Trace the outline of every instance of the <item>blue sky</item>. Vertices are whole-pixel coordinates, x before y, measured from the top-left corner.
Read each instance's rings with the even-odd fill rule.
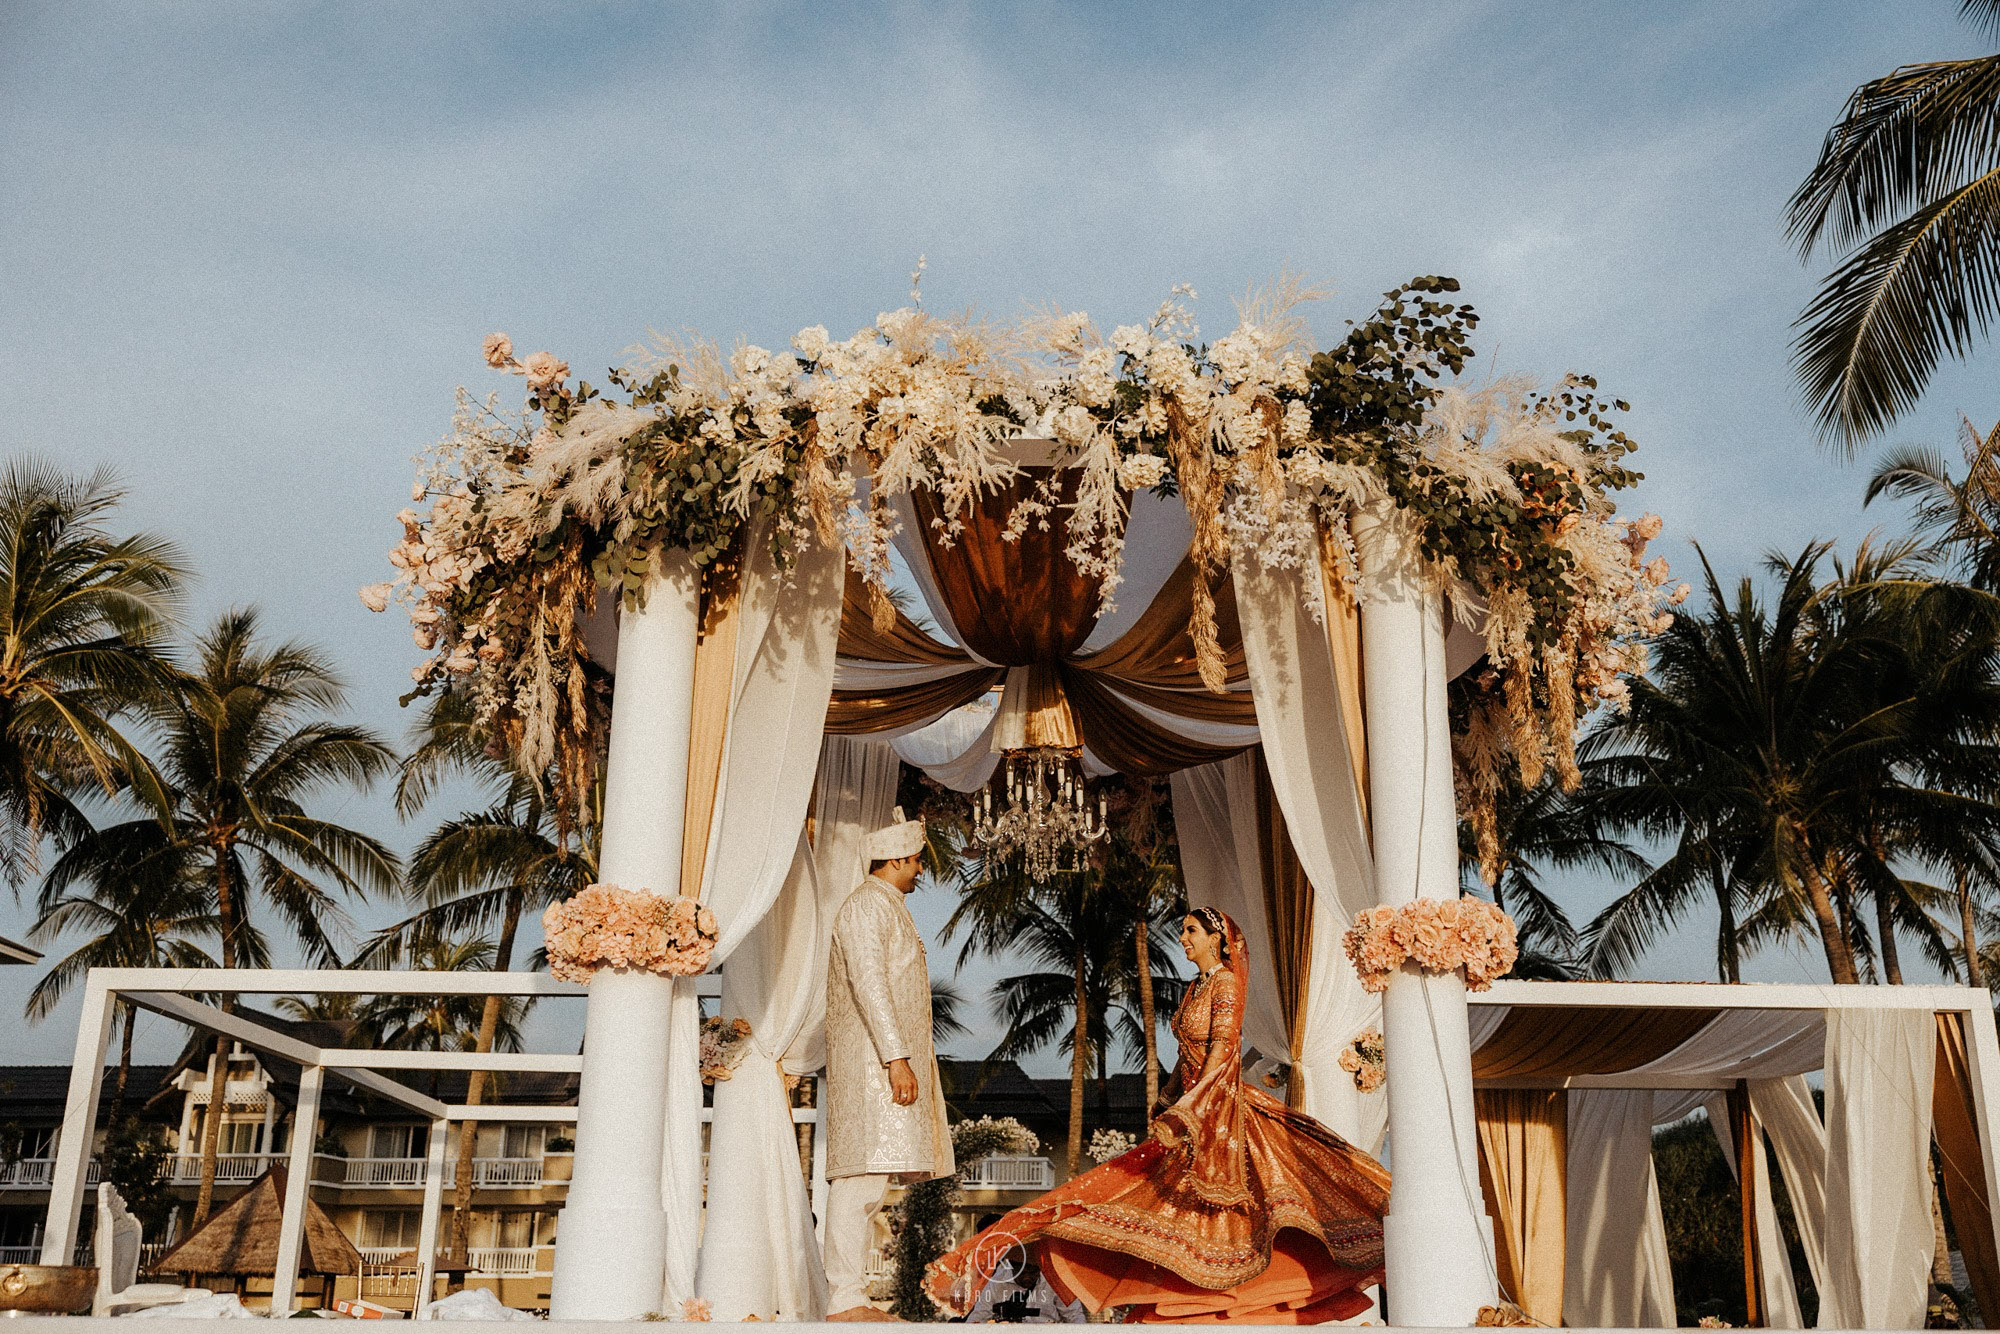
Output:
[[[1818,536],[1851,541],[1898,516],[1859,507],[1865,470],[1817,448],[1785,366],[1790,324],[1817,278],[1783,244],[1781,209],[1851,87],[1900,63],[1983,52],[1949,0],[1854,3],[1185,5],[23,4],[0,6],[0,359],[12,388],[0,452],[116,466],[132,489],[125,519],[179,540],[199,570],[193,618],[254,601],[275,631],[320,642],[344,665],[358,717],[396,736],[413,648],[398,621],[365,613],[353,589],[382,577],[415,452],[446,431],[454,385],[513,391],[478,361],[480,337],[498,328],[595,376],[652,327],[781,344],[808,323],[845,333],[904,301],[915,257],[928,255],[927,305],[1007,316],[1051,300],[1115,324],[1149,313],[1175,282],[1194,283],[1209,333],[1233,324],[1229,299],[1290,265],[1336,290],[1314,319],[1323,340],[1410,274],[1455,274],[1482,315],[1476,373],[1588,371],[1632,404],[1644,506],[1666,516],[1665,550],[1686,573],[1697,539],[1727,575]],[[1991,414],[1988,354],[1947,372],[1894,439],[1946,441],[1960,412]],[[0,1059],[67,1060],[73,1012],[0,1038]],[[1713,955],[1703,922],[1647,961],[1656,977],[1703,976]],[[382,797],[350,797],[332,812],[409,847]],[[1762,958],[1753,975],[1788,981],[1816,975],[1804,951]],[[0,1015],[17,1013],[29,979],[0,969]],[[29,914],[0,898],[0,934],[22,935]],[[1596,911],[1610,887],[1576,886],[1576,915]]]

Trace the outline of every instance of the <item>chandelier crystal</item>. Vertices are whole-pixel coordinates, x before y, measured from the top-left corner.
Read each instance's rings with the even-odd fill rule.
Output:
[[[975,802],[972,836],[984,847],[988,873],[1016,858],[1031,880],[1042,881],[1053,875],[1081,870],[1085,851],[1108,836],[1105,798],[1100,792],[1092,802],[1081,760],[1081,748],[1038,747],[1004,751],[1000,770]]]

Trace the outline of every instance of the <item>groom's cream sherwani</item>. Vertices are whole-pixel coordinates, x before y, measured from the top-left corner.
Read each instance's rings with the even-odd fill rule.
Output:
[[[899,890],[871,876],[847,898],[837,915],[833,931],[826,1011],[828,1179],[881,1173],[927,1178],[952,1174],[955,1164],[932,1038],[930,982],[925,946]],[[917,1102],[904,1108],[894,1104],[887,1065],[900,1057],[908,1060],[920,1087]]]

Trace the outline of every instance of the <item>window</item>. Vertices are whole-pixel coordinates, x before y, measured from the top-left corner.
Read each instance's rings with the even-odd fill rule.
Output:
[[[254,1154],[261,1151],[262,1121],[232,1120],[225,1119],[220,1128],[218,1152],[228,1154]]]
[[[419,1212],[414,1210],[365,1210],[362,1217],[361,1246],[373,1249],[395,1248],[406,1249],[415,1247],[419,1243],[421,1220]]]
[[[423,1158],[427,1154],[429,1127],[425,1123],[380,1125],[372,1126],[370,1134],[370,1156],[376,1158],[401,1159]]]
[[[56,1128],[52,1126],[32,1126],[18,1129],[19,1139],[18,1148],[11,1156],[21,1159],[54,1159],[56,1147]]]
[[[487,1231],[493,1248],[524,1249],[534,1247],[536,1215],[533,1210],[502,1210],[489,1215],[490,1221]]]
[[[510,1158],[529,1159],[542,1157],[544,1127],[537,1124],[509,1124],[504,1127],[502,1157]]]

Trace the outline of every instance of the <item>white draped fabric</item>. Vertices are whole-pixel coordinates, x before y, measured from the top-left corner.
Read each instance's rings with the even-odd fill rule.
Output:
[[[752,1025],[746,1053],[732,1077],[715,1084],[709,1155],[712,1164],[727,1165],[711,1176],[697,1287],[720,1320],[818,1320],[825,1315],[827,1291],[782,1071],[784,1059],[824,1012],[824,924],[832,918],[803,829],[796,840],[792,866],[777,901],[732,955],[723,975],[722,1018],[744,1018]]]
[[[1930,1012],[1852,1009],[1828,1012],[1826,1054],[1827,1206],[1826,1263],[1819,1318],[1821,1328],[1921,1328],[1924,1323],[1934,1237],[1930,1212],[1931,1097],[1937,1026]]]
[[[737,641],[731,710],[702,882],[702,899],[716,915],[721,931],[713,962],[727,961],[771,909],[791,873],[813,783],[833,679],[841,603],[843,553],[839,547],[812,543],[799,551],[792,571],[780,572],[765,543],[752,537],[738,601]],[[670,1013],[662,1199],[668,1221],[663,1310],[674,1312],[697,1291],[703,1193],[700,1127],[699,1002],[690,979],[677,983]],[[764,1012],[775,1000],[739,987],[739,1001],[749,1012]],[[787,1123],[783,1142],[771,1141],[763,1152],[774,1156],[784,1151],[791,1137]]]
[[[1000,712],[988,701],[979,701],[962,707],[894,739],[895,754],[903,760],[924,771],[932,779],[954,791],[973,793],[993,778],[1000,758],[992,743]]]
[[[1303,1034],[1294,1067],[1302,1108],[1365,1150],[1379,1147],[1387,1122],[1387,1097],[1361,1094],[1337,1063],[1339,1051],[1360,1031],[1379,1021],[1380,1001],[1364,990],[1339,944],[1354,914],[1377,903],[1373,860],[1343,719],[1342,700],[1324,627],[1311,620],[1304,578],[1318,579],[1318,571],[1268,569],[1248,558],[1231,564],[1244,646],[1270,780],[1297,855],[1314,890],[1311,965],[1301,1016]]]
[[[1189,907],[1214,907],[1232,916],[1242,931],[1251,954],[1250,987],[1244,1023],[1245,1040],[1265,1055],[1289,1062],[1290,1045],[1271,957],[1270,930],[1262,885],[1255,801],[1254,757],[1246,753],[1221,762],[1173,772],[1170,779],[1175,825]]]
[[[814,854],[822,909],[819,940],[812,962],[809,989],[813,1007],[810,1020],[786,1055],[785,1070],[796,1075],[818,1071],[825,1063],[824,1021],[830,941],[834,916],[845,899],[865,879],[867,864],[865,846],[867,834],[889,823],[899,780],[898,752],[877,739],[829,735],[822,754],[814,806]]]
[[[1753,1139],[1758,1151],[1752,1154],[1750,1186],[1754,1196],[1757,1254],[1764,1301],[1763,1322],[1768,1328],[1803,1329],[1803,1315],[1785,1241],[1778,1221],[1767,1154],[1763,1150],[1763,1132],[1752,1106]],[[1741,1184],[1743,1168],[1737,1159],[1734,1123],[1729,1112],[1727,1094],[1716,1093],[1703,1103],[1726,1162]]]
[[[1793,1213],[1810,1274],[1818,1291],[1825,1292],[1827,1203],[1826,1180],[1827,1161],[1826,1131],[1804,1075],[1792,1075],[1784,1078],[1749,1081],[1750,1103],[1770,1142],[1793,1207]]]
[[[1564,1323],[1573,1327],[1671,1328],[1677,1323],[1670,1264],[1652,1151],[1654,1096],[1651,1090],[1570,1090],[1567,1111],[1567,1246],[1564,1295]]]

